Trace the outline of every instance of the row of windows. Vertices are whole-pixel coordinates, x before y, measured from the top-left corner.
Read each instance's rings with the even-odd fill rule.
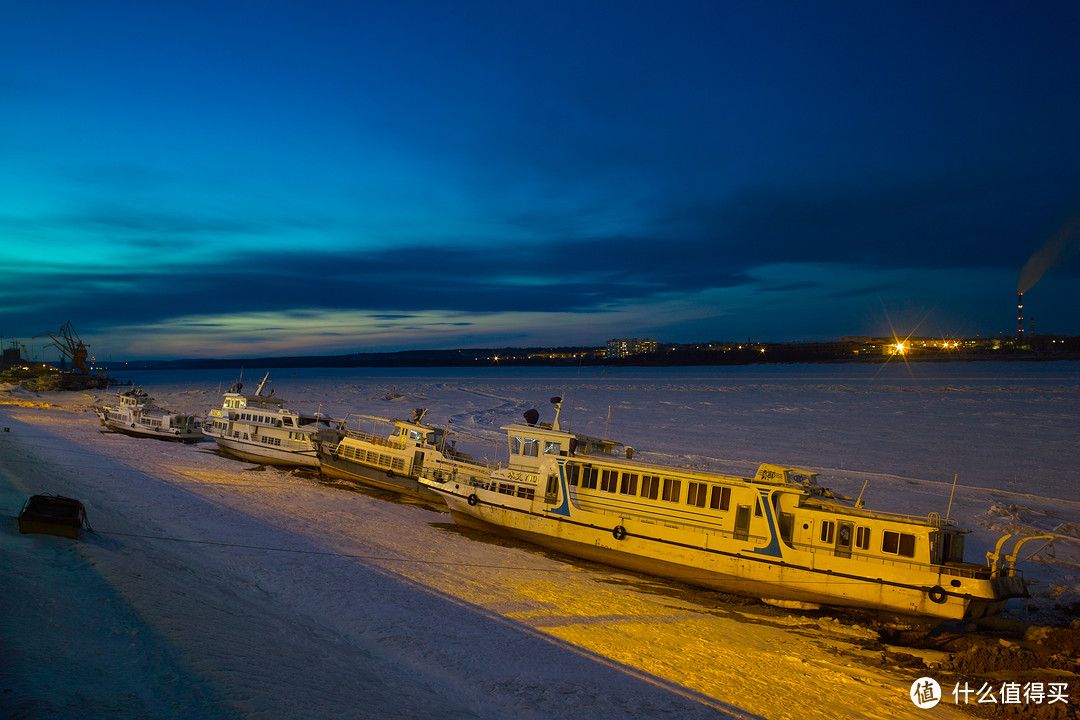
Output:
[[[510,441],[512,454],[521,455],[532,457],[538,457],[542,449],[543,454],[559,454],[561,447],[559,441],[548,440],[544,440],[533,438],[511,436]]]
[[[360,463],[389,467],[393,464],[403,466],[403,460],[387,454],[379,453],[375,451],[369,451],[353,446],[339,446],[340,455],[345,458],[353,460]]]
[[[257,415],[250,413],[240,413],[238,417],[239,420],[269,424],[276,424],[277,422],[275,418],[271,416]]]
[[[490,489],[496,489],[499,493],[531,500],[534,498],[535,492],[534,488],[526,485],[518,485],[507,483],[499,483],[497,488],[493,487]]]
[[[882,534],[882,552],[905,557],[915,557],[915,535],[886,530]],[[838,549],[850,549],[852,543],[851,532],[851,525],[847,524],[840,525],[838,537],[836,534],[836,521],[822,521],[819,535],[821,542],[831,545],[836,541]],[[866,526],[859,526],[855,528],[854,544],[857,549],[870,550],[871,530]]]
[[[675,503],[682,501],[681,480],[652,475],[624,472],[585,465],[567,464],[566,469],[569,484],[584,489],[598,489],[605,492],[662,500]],[[715,510],[729,510],[731,489],[725,486],[688,481],[685,504],[703,508],[707,506]],[[883,530],[881,552],[906,557],[915,557],[915,534]],[[840,528],[840,544],[849,549],[853,541],[856,548],[869,551],[872,531],[868,526],[854,527],[854,538],[851,537],[852,526],[844,523]],[[837,540],[837,525],[835,521],[822,521],[820,536],[822,542],[831,545]],[[795,517],[781,512],[781,535],[790,542]],[[761,517],[761,510],[759,502],[754,514]]]
[[[602,469],[587,465],[567,464],[566,469],[569,484],[584,489],[598,489],[608,492],[676,503],[683,501],[682,492],[682,480],[653,475],[625,472],[621,473],[614,469]],[[687,482],[686,504],[692,506],[722,510],[729,510],[731,488],[702,482]]]

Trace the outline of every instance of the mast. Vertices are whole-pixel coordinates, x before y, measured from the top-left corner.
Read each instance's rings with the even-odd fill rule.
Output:
[[[551,428],[556,431],[561,431],[560,422],[559,418],[560,414],[562,398],[557,396],[551,398],[550,401],[555,407],[555,417]]]

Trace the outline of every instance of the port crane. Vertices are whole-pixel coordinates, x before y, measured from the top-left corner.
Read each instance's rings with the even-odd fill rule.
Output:
[[[89,345],[83,343],[69,320],[61,327],[57,333],[44,333],[34,338],[49,337],[54,341],[50,344],[57,348],[64,357],[70,360],[72,373],[89,374],[89,368],[87,362]]]

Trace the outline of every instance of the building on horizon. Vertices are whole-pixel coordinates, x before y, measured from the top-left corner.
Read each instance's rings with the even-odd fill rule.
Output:
[[[605,358],[622,358],[636,355],[647,354],[656,352],[658,345],[656,341],[651,339],[644,339],[631,338],[627,339],[613,339],[606,342]]]

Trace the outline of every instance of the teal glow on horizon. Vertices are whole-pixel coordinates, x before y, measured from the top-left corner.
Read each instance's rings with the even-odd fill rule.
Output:
[[[600,344],[620,335],[684,342],[750,337],[778,341],[890,334],[893,329],[943,337],[1015,333],[1015,285],[1025,263],[1049,243],[1055,250],[1024,303],[1037,332],[1080,335],[1076,250],[1080,243],[1080,98],[1074,90],[1080,58],[1073,34],[1080,8],[1066,3],[1030,10],[1008,4],[958,3],[946,7],[675,2],[496,3],[167,3],[106,5],[14,3],[0,12],[0,334],[26,339],[71,321],[99,353],[131,359],[341,353],[430,348]]]

